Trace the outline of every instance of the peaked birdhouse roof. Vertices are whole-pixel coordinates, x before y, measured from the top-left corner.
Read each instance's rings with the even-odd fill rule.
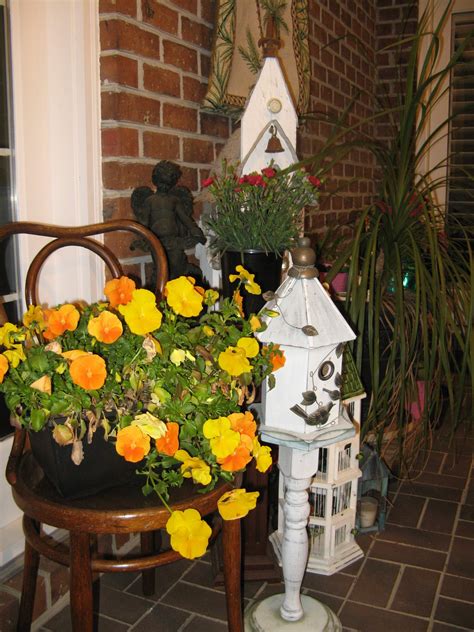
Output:
[[[285,132],[291,146],[296,147],[296,130],[298,122],[297,113],[280,65],[279,60],[275,57],[267,57],[260,72],[256,83],[250,95],[241,120],[241,158],[247,157],[259,135],[272,122],[276,121]]]
[[[276,317],[262,315],[262,320],[267,324],[267,330],[258,334],[259,341],[310,349],[334,345],[355,339],[354,333],[330,297],[317,278],[317,272],[314,267],[315,253],[309,246],[309,240],[299,240],[303,244],[292,252],[293,266],[288,272],[288,276],[275,293],[273,298],[266,303],[265,308],[277,313]]]

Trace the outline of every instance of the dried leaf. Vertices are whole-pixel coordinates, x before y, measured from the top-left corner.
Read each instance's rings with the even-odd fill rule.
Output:
[[[75,465],[80,465],[83,460],[84,456],[83,451],[83,446],[82,441],[78,440],[77,440],[73,442],[72,447],[71,459]]]

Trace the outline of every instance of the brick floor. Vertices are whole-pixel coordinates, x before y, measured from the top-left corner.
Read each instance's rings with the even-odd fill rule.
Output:
[[[326,604],[338,614],[346,632],[448,632],[474,630],[474,485],[472,479],[472,437],[459,437],[453,446],[439,431],[431,452],[421,455],[425,466],[411,481],[393,485],[386,530],[381,534],[360,536],[359,542],[366,554],[363,559],[331,576],[305,574],[302,591]],[[153,630],[161,632],[222,632],[226,630],[224,589],[214,586],[209,554],[203,560],[181,562],[156,570],[157,588],[154,597],[142,597],[140,576],[135,573],[102,575],[100,582],[100,600],[97,610],[97,631],[102,632],[139,632]],[[0,632],[11,632],[17,607],[18,577],[0,587]],[[283,585],[264,582],[246,582],[244,588],[245,607],[269,595],[283,592]],[[71,628],[66,604],[61,610],[33,627],[42,632],[68,632]],[[48,563],[42,574],[46,583],[54,578],[54,565]]]

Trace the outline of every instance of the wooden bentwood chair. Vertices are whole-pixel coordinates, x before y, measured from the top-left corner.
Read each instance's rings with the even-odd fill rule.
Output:
[[[154,568],[181,559],[180,554],[172,550],[155,552],[155,532],[165,527],[170,514],[155,496],[143,497],[140,486],[132,484],[111,489],[84,498],[69,500],[62,498],[49,483],[29,450],[25,430],[16,430],[6,474],[16,503],[23,512],[23,528],[25,536],[24,570],[22,592],[17,630],[24,632],[30,630],[40,554],[70,568],[70,603],[72,627],[73,632],[91,632],[93,628],[93,602],[92,575],[98,572],[141,571],[144,595],[154,594]],[[36,284],[41,267],[50,254],[65,246],[81,246],[92,251],[104,260],[114,278],[122,276],[122,266],[110,249],[90,237],[115,231],[128,231],[148,239],[157,270],[157,294],[161,295],[167,276],[166,255],[157,237],[141,224],[127,220],[115,220],[100,224],[78,227],[62,227],[44,224],[25,222],[12,223],[0,228],[0,243],[6,236],[23,233],[50,237],[54,239],[43,247],[33,260],[27,274],[25,291],[27,304],[37,304]],[[222,526],[224,574],[229,632],[243,631],[241,607],[240,566],[240,520],[222,521],[215,519],[213,530],[214,538]],[[216,512],[218,498],[231,487],[223,483],[208,493],[199,495],[191,484],[186,484],[171,494],[170,507],[176,511],[195,507],[203,517]],[[99,534],[125,534],[140,533],[141,556],[134,558],[111,559],[99,556],[93,543]],[[69,547],[66,551],[42,533],[42,523],[69,531]]]

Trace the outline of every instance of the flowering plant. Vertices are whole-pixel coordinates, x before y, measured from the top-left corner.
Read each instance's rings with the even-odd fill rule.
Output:
[[[72,444],[75,464],[82,462],[82,440],[92,441],[96,430],[102,427],[106,438],[114,441],[117,452],[137,467],[144,480],[143,493],[156,492],[166,505],[170,488],[179,486],[189,477],[205,492],[214,488],[219,479],[229,481],[254,458],[258,470],[265,471],[271,464],[270,448],[259,444],[256,423],[251,412],[242,410],[242,405],[252,403],[256,386],[284,362],[284,356],[274,344],[261,348],[253,334],[265,327],[256,315],[244,316],[237,298],[221,300],[220,310],[215,309],[218,292],[197,287],[193,279],[182,277],[167,282],[164,300],[158,305],[153,293],[145,289],[136,289],[133,280],[123,277],[107,282],[104,292],[108,301],[85,305],[64,304],[53,309],[30,306],[19,327],[7,322],[0,330],[0,390],[19,425],[31,431],[50,428],[56,442],[61,445]],[[194,557],[205,552],[210,532],[195,510],[173,512],[169,525],[172,546],[183,555]],[[256,495],[235,489],[220,500],[222,517],[231,519],[245,515],[256,502]],[[243,269],[236,271],[240,289],[248,287],[253,293],[261,290],[251,274]]]
[[[211,233],[211,247],[216,251],[235,250],[240,252],[250,249],[262,250],[278,254],[289,248],[302,230],[302,210],[305,206],[317,204],[321,180],[301,169],[292,171],[280,171],[272,165],[262,169],[260,173],[256,172],[239,177],[237,167],[224,162],[222,175],[208,178],[202,182],[202,187],[208,189],[215,204],[215,210],[204,220]]]

